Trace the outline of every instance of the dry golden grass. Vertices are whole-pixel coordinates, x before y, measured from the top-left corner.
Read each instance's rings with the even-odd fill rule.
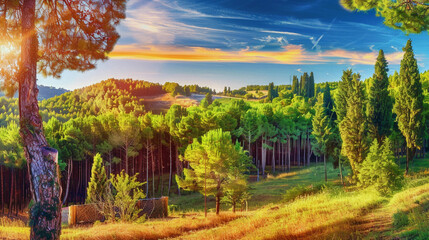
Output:
[[[27,228],[25,223],[22,221],[18,219],[12,219],[5,217],[1,217],[0,220],[0,239],[28,239],[29,234],[30,232],[29,228]]]
[[[163,220],[151,220],[143,224],[122,223],[112,224],[97,224],[91,227],[63,228],[61,239],[165,239],[251,239],[361,239],[365,238],[374,239],[389,237],[389,232],[396,233],[392,229],[392,215],[399,210],[406,211],[416,208],[419,204],[429,201],[429,184],[427,178],[417,178],[409,180],[406,189],[397,193],[390,198],[381,196],[373,189],[360,190],[353,188],[329,187],[321,193],[299,198],[292,202],[286,203],[279,201],[246,213],[222,213],[219,217],[211,212],[206,220],[202,212],[188,212],[176,217]],[[254,184],[256,193],[260,193],[258,197],[273,195],[285,184],[282,178],[289,183],[303,179],[303,172],[297,174],[300,178],[294,174],[282,174],[262,182]],[[0,239],[28,239],[30,229],[19,222],[0,220]],[[265,203],[266,199],[256,198],[252,201],[261,201]]]
[[[184,218],[177,218],[165,220],[150,221],[144,224],[128,224],[124,223],[96,225],[85,229],[81,228],[72,228],[64,229],[62,233],[61,239],[95,239],[99,240],[116,239],[160,239],[179,236],[188,232],[211,228],[215,228],[221,225],[241,217],[241,214],[224,213],[218,216],[210,214],[206,220],[203,215],[200,213]]]
[[[288,177],[295,176],[299,173],[296,172],[284,172],[286,173],[281,173],[275,176],[274,176],[270,174],[267,175],[267,179],[271,180],[274,179],[280,179]]]
[[[327,192],[299,199],[289,204],[272,205],[258,211],[250,212],[251,216],[238,219],[216,228],[191,233],[178,237],[181,239],[298,239],[319,239],[328,236],[343,236],[352,232],[357,228],[357,219],[364,215],[372,209],[380,205],[385,200],[374,191],[361,191],[353,193],[344,193],[334,196]]]

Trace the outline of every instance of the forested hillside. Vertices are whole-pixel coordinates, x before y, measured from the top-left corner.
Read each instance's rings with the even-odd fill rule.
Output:
[[[294,166],[305,166],[311,163],[325,160],[329,164],[351,166],[355,163],[340,156],[341,137],[346,144],[349,138],[343,138],[344,131],[352,129],[357,121],[363,121],[357,116],[349,116],[346,110],[352,106],[348,99],[365,102],[369,99],[374,84],[372,78],[361,82],[358,74],[345,70],[342,80],[338,82],[318,84],[314,86],[314,95],[302,92],[302,80],[296,82],[294,86],[277,87],[272,84],[266,87],[271,92],[272,100],[261,103],[238,100],[212,100],[209,93],[200,106],[185,108],[175,104],[164,114],[154,114],[146,112],[142,102],[144,97],[168,92],[174,94],[186,94],[178,84],[168,83],[164,86],[143,81],[109,79],[88,87],[63,94],[40,102],[46,136],[50,145],[58,149],[61,166],[64,204],[84,202],[93,158],[96,153],[101,153],[105,162],[107,174],[118,173],[123,169],[130,175],[138,173],[137,178],[141,181],[147,181],[145,192],[147,196],[155,197],[180,193],[174,175],[181,175],[188,166],[187,161],[180,161],[188,145],[211,130],[221,128],[232,133],[233,141],[237,141],[248,151],[255,168],[248,168],[249,173],[263,176],[280,171],[289,171]],[[0,98],[0,134],[4,140],[1,147],[1,189],[2,209],[11,209],[16,212],[24,209],[30,198],[28,187],[26,165],[19,139],[17,103],[16,99]],[[429,99],[427,89],[429,77],[427,72],[420,75],[425,95],[423,117],[424,122],[422,148],[416,152],[417,156],[423,156],[428,145],[427,139]],[[395,123],[392,127],[391,139],[396,157],[406,156],[406,141]],[[388,98],[393,100],[399,90],[398,72],[389,77]],[[344,92],[348,84],[360,84],[361,94],[356,97],[341,97],[354,92]],[[348,116],[356,118],[346,127],[347,121],[341,121]],[[330,128],[331,137],[326,138],[324,128]],[[351,144],[347,154],[353,154],[355,147]],[[370,134],[367,141],[361,143],[369,145]],[[253,86],[257,90],[266,88]],[[12,184],[4,184],[5,180]],[[347,137],[355,136],[350,133]]]
[[[68,90],[61,88],[57,88],[40,85],[38,87],[39,91],[38,98],[39,102],[41,100],[48,99],[53,97],[58,96],[64,93],[68,92]],[[0,92],[0,97],[6,96],[5,95],[1,90]],[[14,97],[17,98],[19,94],[15,94]]]

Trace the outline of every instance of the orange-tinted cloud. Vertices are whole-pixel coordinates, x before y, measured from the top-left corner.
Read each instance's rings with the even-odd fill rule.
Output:
[[[137,45],[118,45],[109,56],[114,59],[129,59],[144,60],[167,61],[209,62],[230,62],[253,63],[270,63],[295,65],[324,63],[353,64],[374,65],[378,52],[362,52],[350,51],[339,49],[316,53],[307,51],[300,45],[289,45],[285,46],[279,51],[261,51],[246,49],[238,51],[227,51],[216,48],[165,46],[146,46],[140,47]],[[390,64],[398,64],[402,58],[403,54],[401,51],[385,55]]]

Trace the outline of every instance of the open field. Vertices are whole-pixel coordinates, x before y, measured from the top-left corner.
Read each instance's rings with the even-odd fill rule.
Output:
[[[177,104],[184,107],[188,107],[197,105],[204,99],[205,95],[199,94],[193,94],[189,97],[181,95],[174,97],[167,93],[163,94],[154,96],[145,96],[143,103],[146,110],[151,111],[156,114],[167,111],[173,104]],[[213,96],[213,99],[221,99],[223,96]]]
[[[175,239],[394,239],[399,237],[405,239],[422,239],[429,224],[427,217],[429,206],[429,171],[416,171],[428,167],[428,160],[417,159],[413,167],[414,173],[406,179],[406,183],[403,190],[391,196],[382,196],[373,189],[359,190],[354,187],[344,187],[339,183],[338,170],[329,166],[328,175],[329,183],[319,191],[312,195],[304,196],[298,196],[294,201],[285,201],[284,197],[286,190],[298,186],[312,187],[314,183],[322,182],[323,176],[323,166],[319,164],[274,176],[269,176],[263,181],[252,183],[252,198],[249,202],[249,211],[232,214],[225,205],[223,211],[218,217],[213,213],[214,201],[209,201],[210,214],[206,220],[202,211],[203,207],[203,199],[201,195],[196,193],[190,194],[180,197],[172,197],[170,202],[174,209],[169,219],[155,220],[150,220],[142,224],[129,223],[105,224],[101,223],[90,226],[71,228],[65,226],[63,230],[62,239],[162,239],[166,238]],[[2,221],[2,226],[0,230],[0,238],[13,239],[28,239],[29,229],[21,222]],[[400,213],[409,219],[408,224],[394,227],[395,216]]]

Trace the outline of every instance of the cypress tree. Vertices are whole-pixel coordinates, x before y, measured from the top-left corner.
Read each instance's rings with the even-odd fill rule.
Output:
[[[311,98],[315,96],[315,88],[314,75],[312,71],[310,74],[309,80],[308,91],[308,97]]]
[[[300,95],[299,80],[297,76],[295,74],[293,77],[292,90],[293,94],[298,95]]]
[[[336,115],[333,111],[334,105],[333,98],[332,100],[331,93],[329,83],[326,83],[326,86],[323,97],[323,106],[325,110],[326,114],[330,120],[330,122],[334,122],[336,119]]]
[[[312,134],[314,136],[314,140],[312,144],[314,150],[317,156],[324,156],[325,181],[326,183],[327,179],[326,158],[328,154],[328,144],[330,137],[331,132],[331,128],[329,122],[329,116],[325,114],[327,109],[324,108],[324,101],[321,95],[319,95],[318,100],[315,106],[315,115],[312,120],[313,131]]]
[[[306,97],[308,97],[309,80],[308,74],[305,72],[301,77],[301,84],[300,82],[301,88],[301,96]]]
[[[388,64],[385,58],[383,50],[380,50],[375,66],[375,72],[373,78],[370,79],[369,85],[368,98],[367,113],[369,129],[372,137],[376,139],[381,146],[382,140],[390,134],[393,123],[392,114],[393,103],[388,90],[389,84],[388,73]]]
[[[341,150],[342,154],[348,158],[353,172],[353,178],[355,178],[359,172],[359,167],[365,158],[367,150],[367,142],[365,133],[366,131],[366,119],[364,111],[364,94],[362,84],[359,74],[354,74],[349,90],[349,97],[347,101],[346,115],[340,123],[339,128],[343,144]]]
[[[108,182],[106,174],[105,168],[102,163],[102,159],[100,154],[98,153],[97,153],[94,158],[94,159],[91,171],[91,176],[89,184],[87,190],[87,194],[86,203],[95,203],[104,200],[106,195],[106,189],[108,185]]]
[[[268,88],[268,94],[267,99],[271,102],[274,98],[274,83],[269,83]]]
[[[349,92],[350,87],[352,82],[353,74],[352,70],[345,70],[347,71],[343,71],[343,75],[340,82],[338,84],[337,93],[336,91],[335,100],[335,112],[337,116],[337,122],[339,123],[345,118],[347,110],[347,99],[348,101],[350,95]]]
[[[401,61],[400,74],[400,83],[398,93],[395,97],[395,103],[394,108],[397,116],[396,120],[397,120],[399,129],[402,133],[406,140],[407,147],[407,151],[406,174],[408,174],[409,162],[414,158],[416,150],[421,147],[422,141],[422,127],[423,93],[417,61],[414,56],[411,40],[408,40],[407,45],[403,48],[404,54],[403,60]]]

